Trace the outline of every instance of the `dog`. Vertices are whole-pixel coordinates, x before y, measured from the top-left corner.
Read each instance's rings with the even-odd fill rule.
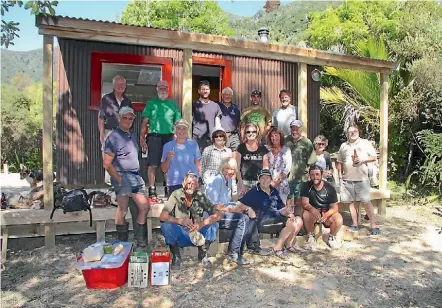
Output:
[[[39,183],[43,181],[43,172],[40,168],[40,170],[31,170],[27,168],[23,165],[21,165],[20,175],[20,179],[23,180],[25,179],[29,184],[31,188],[36,188]],[[53,180],[55,180],[56,176],[54,172],[53,175]]]

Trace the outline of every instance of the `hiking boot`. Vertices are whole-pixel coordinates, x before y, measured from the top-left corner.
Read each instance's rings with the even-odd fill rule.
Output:
[[[341,245],[336,236],[330,235],[329,234],[328,243],[327,241],[328,246],[332,249],[337,249],[341,247]]]
[[[148,196],[149,205],[156,203],[160,202],[159,201],[156,191],[156,187],[154,186],[150,186],[148,190],[149,198]]]
[[[148,248],[150,248],[148,244],[147,237],[147,225],[145,224],[138,224],[137,222],[137,231],[135,235],[136,241],[136,251],[150,252]]]
[[[171,265],[172,269],[176,270],[180,269],[181,263],[180,249],[179,248],[177,244],[173,245],[169,245],[170,252],[172,253],[172,263]]]
[[[268,256],[272,254],[272,251],[267,249],[264,249],[260,247],[256,247],[258,248],[248,249],[248,252],[253,255],[266,256]]]
[[[129,223],[125,222],[125,223],[120,225],[116,225],[117,236],[117,240],[127,242],[128,240],[128,229]]]
[[[201,261],[207,258],[207,252],[209,248],[210,245],[211,244],[206,242],[203,246],[198,246],[198,260]]]
[[[249,265],[250,263],[250,262],[241,256],[236,253],[230,253],[229,255],[228,253],[227,259],[228,261],[236,263],[239,265]]]
[[[313,233],[309,233],[308,235],[308,239],[306,245],[305,244],[305,249],[312,250],[314,250],[316,247],[316,240]]]

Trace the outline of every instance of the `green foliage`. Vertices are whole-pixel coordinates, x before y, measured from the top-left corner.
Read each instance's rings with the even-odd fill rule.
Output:
[[[442,147],[441,149],[442,141],[442,133],[435,133],[431,130],[424,130],[417,133],[417,139],[425,156],[424,162],[419,169],[421,171],[419,174],[420,180],[423,185],[437,186],[440,188],[442,184]]]
[[[120,21],[125,24],[143,26],[148,26],[156,28],[169,29],[192,32],[229,36],[233,35],[233,30],[227,25],[227,16],[215,1],[184,0],[160,1],[154,0],[150,1],[134,0],[125,7]]]
[[[21,73],[29,77],[32,82],[40,82],[42,79],[42,72],[43,54],[42,49],[33,50],[29,51],[13,51],[6,49],[1,49],[1,84],[7,84],[14,85],[13,78]]]
[[[42,168],[42,124],[43,120],[42,115],[42,83],[30,83],[26,87],[19,89],[13,86],[2,84],[1,87],[2,96],[1,131],[1,163],[8,163],[10,171],[15,172],[19,170],[20,164],[25,164],[28,168],[37,169]],[[29,77],[22,75],[14,77],[15,80],[28,80]]]
[[[30,10],[31,15],[54,16],[55,15],[55,11],[54,7],[58,5],[58,1],[27,1],[23,7],[24,1],[1,1],[1,7],[0,11],[2,16],[9,12],[9,8],[16,6],[22,7],[26,10]],[[1,46],[9,47],[9,45],[14,45],[13,40],[14,42],[15,37],[19,37],[18,33],[19,31],[19,23],[12,21],[7,22],[2,17],[1,30]]]
[[[298,1],[291,3],[279,6],[279,8],[267,13],[262,10],[252,17],[242,17],[230,15],[229,20],[229,24],[235,31],[234,37],[255,40],[258,38],[257,32],[260,27],[268,27],[270,31],[269,41],[285,44],[298,45],[303,44],[303,33],[307,27],[308,23],[308,15],[312,12],[324,11],[329,6],[336,6],[338,3],[331,1],[312,2],[306,1]]]

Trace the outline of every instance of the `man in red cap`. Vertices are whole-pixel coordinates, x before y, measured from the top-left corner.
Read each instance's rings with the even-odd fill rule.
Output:
[[[149,198],[151,203],[154,203],[158,201],[155,184],[156,167],[160,166],[163,148],[164,144],[172,140],[173,138],[174,123],[182,118],[177,106],[173,101],[168,99],[169,93],[169,86],[167,81],[162,80],[157,83],[157,90],[158,98],[151,99],[146,105],[142,114],[142,120],[140,132],[140,143],[143,153],[147,151],[148,153],[147,163],[148,167],[148,172]],[[146,125],[149,125],[149,132],[146,138],[145,135]]]

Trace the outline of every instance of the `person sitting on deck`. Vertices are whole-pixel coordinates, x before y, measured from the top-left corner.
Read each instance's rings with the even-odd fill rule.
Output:
[[[267,169],[262,169],[258,178],[259,183],[245,194],[239,201],[240,205],[251,207],[256,214],[256,219],[250,219],[249,230],[247,236],[247,246],[250,253],[254,253],[262,255],[267,255],[272,253],[281,258],[289,258],[284,248],[288,251],[294,253],[299,253],[299,250],[293,246],[293,242],[302,225],[302,221],[301,217],[297,216],[290,212],[291,207],[285,207],[281,199],[277,190],[270,185],[272,178],[271,172]],[[263,231],[265,225],[281,224],[279,238],[270,253],[260,247],[259,232]],[[285,228],[283,225],[285,222]]]
[[[172,266],[177,270],[181,264],[180,248],[194,245],[190,237],[192,232],[198,231],[205,237],[205,243],[198,247],[198,259],[204,263],[208,262],[207,252],[211,243],[216,240],[218,228],[218,221],[220,216],[215,207],[206,196],[203,192],[199,191],[198,178],[196,174],[192,173],[188,173],[184,178],[181,188],[172,193],[166,203],[159,217],[161,224],[161,231],[165,238],[166,244],[169,245],[172,256]],[[205,213],[211,216],[203,218]]]
[[[343,219],[338,210],[338,200],[336,191],[333,185],[327,181],[324,181],[322,177],[323,171],[321,167],[315,165],[310,167],[309,173],[310,181],[303,183],[300,194],[304,210],[303,215],[303,220],[304,226],[308,234],[308,240],[306,246],[306,248],[314,250],[316,244],[316,240],[314,234],[314,225],[318,223],[323,225],[327,228],[330,228],[330,233],[327,244],[333,249],[339,248],[340,244],[337,239],[336,236],[343,224]]]
[[[250,208],[246,206],[232,206],[231,200],[232,180],[237,171],[237,164],[235,159],[230,157],[222,160],[219,168],[219,172],[205,188],[205,192],[210,201],[214,204],[216,204],[217,209],[223,213],[219,221],[219,228],[233,230],[233,233],[228,248],[228,260],[241,265],[246,265],[250,263],[243,257],[247,229],[249,222],[249,218],[256,218],[254,211]]]

